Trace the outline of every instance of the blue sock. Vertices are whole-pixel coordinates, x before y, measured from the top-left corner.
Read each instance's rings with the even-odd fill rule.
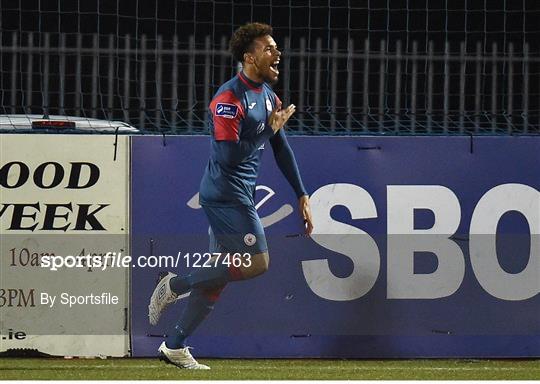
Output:
[[[218,263],[217,267],[205,268],[198,268],[187,275],[182,277],[178,276],[171,279],[170,282],[170,287],[172,291],[179,295],[186,293],[195,288],[210,289],[223,286],[229,281],[242,280],[242,276],[238,267],[221,263]]]
[[[184,310],[180,319],[174,329],[174,333],[168,336],[166,340],[166,344],[167,348],[174,349],[184,348],[186,338],[192,334],[195,329],[199,326],[206,317],[212,310],[224,286],[212,289],[206,289],[196,288],[192,289],[187,306]]]

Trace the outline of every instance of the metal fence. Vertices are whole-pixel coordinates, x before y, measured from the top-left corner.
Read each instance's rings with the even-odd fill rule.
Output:
[[[458,47],[435,47],[432,42],[420,50],[416,41],[405,47],[399,41],[391,47],[384,41],[330,41],[328,49],[322,50],[322,40],[309,41],[303,37],[292,40],[286,37],[283,41],[280,82],[274,88],[285,104],[297,104],[297,112],[287,128],[296,134],[380,134],[461,134],[478,133],[535,134],[540,132],[540,58],[531,55],[526,43],[517,53],[511,43],[504,47],[463,44]],[[3,113],[27,113],[64,114],[109,119],[120,119],[142,129],[180,133],[206,133],[207,106],[218,87],[238,70],[227,49],[227,37],[223,37],[216,42],[207,37],[200,39],[194,37],[174,36],[169,40],[141,37],[70,34],[15,33],[1,35],[0,87]]]

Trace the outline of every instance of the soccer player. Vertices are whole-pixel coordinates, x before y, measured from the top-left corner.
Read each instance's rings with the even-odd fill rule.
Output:
[[[276,84],[279,74],[278,66],[281,54],[272,36],[272,29],[268,24],[250,23],[241,27],[234,32],[230,42],[230,50],[234,57],[242,63],[242,71],[219,88],[209,106],[211,139],[211,149],[210,158],[200,185],[199,199],[210,224],[210,252],[220,254],[212,268],[200,268],[183,277],[170,273],[157,284],[150,301],[149,310],[150,324],[156,324],[165,308],[183,295],[190,293],[187,305],[172,335],[168,336],[158,349],[162,359],[179,367],[191,369],[210,369],[206,365],[200,364],[192,357],[185,343],[187,338],[212,310],[222,290],[228,282],[253,278],[268,270],[269,256],[264,231],[255,207],[255,186],[265,142],[270,142],[278,166],[294,190],[299,200],[299,210],[304,223],[306,234],[310,235],[313,227],[308,196],[302,182],[295,158],[286,138],[283,127],[295,111],[294,104],[285,108],[269,84]],[[239,263],[226,262],[226,254],[243,255]]]

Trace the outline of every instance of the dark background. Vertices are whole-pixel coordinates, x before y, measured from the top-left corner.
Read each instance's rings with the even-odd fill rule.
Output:
[[[62,87],[66,95],[66,114],[82,114],[90,117],[123,119],[141,128],[139,113],[144,112],[145,129],[166,129],[168,124],[174,132],[207,133],[204,121],[207,107],[203,95],[207,92],[212,96],[222,82],[222,67],[227,80],[237,71],[236,63],[228,56],[224,60],[217,54],[211,55],[210,90],[204,87],[205,57],[196,56],[194,70],[189,70],[189,55],[179,56],[178,85],[178,103],[174,103],[170,58],[164,58],[161,78],[163,85],[160,97],[156,97],[156,65],[154,53],[146,57],[145,102],[141,102],[141,56],[138,52],[131,60],[129,105],[127,112],[123,104],[123,50],[127,35],[131,49],[139,50],[143,34],[147,40],[147,49],[154,50],[157,45],[157,37],[161,36],[164,50],[172,47],[173,36],[178,36],[180,49],[188,49],[189,36],[194,36],[195,49],[203,49],[208,36],[213,53],[222,48],[237,27],[249,21],[268,22],[274,27],[274,36],[282,52],[298,52],[301,39],[305,39],[307,52],[314,52],[319,39],[323,53],[331,51],[334,38],[338,44],[338,54],[347,52],[347,42],[354,40],[354,53],[363,52],[364,40],[369,40],[371,52],[378,53],[383,42],[386,52],[395,52],[397,42],[401,40],[403,52],[411,54],[413,42],[418,42],[418,54],[428,53],[428,42],[433,42],[435,55],[442,55],[448,41],[450,55],[458,56],[462,41],[469,55],[475,55],[478,43],[483,55],[491,57],[496,43],[496,57],[506,57],[511,43],[516,57],[522,56],[525,42],[529,45],[529,53],[533,58],[540,50],[540,0],[311,0],[193,1],[171,0],[150,1],[106,0],[1,0],[0,27],[3,48],[11,46],[14,32],[23,46],[31,39],[34,46],[43,46],[45,33],[49,33],[51,47],[58,47],[61,33],[65,36],[67,47],[76,47],[78,37],[82,37],[82,48],[92,48],[94,35],[99,34],[98,47],[108,47],[110,37],[118,54],[114,69],[114,101],[111,109],[107,96],[108,78],[108,57],[104,54],[99,56],[98,81],[99,105],[94,109],[91,98],[93,62],[92,52],[84,53],[81,66],[82,88],[80,94],[75,90],[76,58],[74,53],[66,59],[66,83],[60,87],[58,73],[59,59],[51,54],[48,105],[51,113],[58,113],[59,94]],[[363,61],[359,58],[350,69],[346,57],[334,63],[329,56],[321,60],[321,94],[315,93],[316,59],[306,58],[304,104],[289,124],[291,132],[305,133],[346,132],[345,121],[352,116],[354,130],[361,132],[395,132],[395,118],[401,121],[400,132],[410,132],[412,65],[403,61],[401,90],[396,87],[396,63],[390,60],[385,64],[384,107],[379,109],[379,60],[371,59],[369,68],[368,115],[363,114]],[[510,126],[512,131],[538,132],[540,124],[540,62],[531,62],[529,66],[528,101],[522,97],[525,80],[523,63],[517,62],[511,70],[505,61],[494,66],[487,60],[481,64],[481,76],[477,76],[474,63],[468,64],[466,70],[465,109],[467,114],[465,132],[493,131],[491,123],[496,118],[499,133],[506,133],[510,114],[506,109],[512,99],[513,108]],[[28,74],[27,56],[23,53],[18,60],[16,102],[11,106],[12,54],[5,49],[0,56],[1,104],[5,113],[43,113],[44,66],[42,57],[34,57],[32,75],[34,86],[31,103],[26,90]],[[444,62],[436,61],[433,67],[433,94],[428,98],[428,66],[425,60],[418,65],[417,112],[418,132],[432,132],[426,126],[428,100],[433,101],[433,132],[450,132],[442,128],[444,96]],[[288,101],[298,104],[300,68],[298,56],[292,56],[288,68],[283,61],[280,82],[274,87],[279,96],[289,93]],[[452,129],[459,133],[459,62],[450,62],[449,69],[451,73],[448,99]],[[354,81],[352,109],[347,109],[346,85],[350,71]],[[332,107],[331,87],[333,64],[338,66],[337,77],[336,107]],[[475,85],[478,77],[481,83],[481,117],[475,114]],[[493,70],[496,74],[496,116],[491,113]],[[513,73],[513,95],[507,95],[509,71]],[[156,123],[157,118],[168,119],[175,114],[179,123]],[[194,101],[190,105],[186,89],[194,83]],[[395,95],[400,91],[399,116],[395,115]],[[284,49],[286,38],[290,38],[290,48]],[[80,100],[81,110],[77,109],[74,100]],[[332,128],[332,119],[338,123]]]
[[[2,0],[1,27],[2,31],[22,31],[76,33],[90,34],[94,33],[138,36],[145,34],[150,38],[161,35],[170,40],[173,34],[185,37],[191,34],[201,37],[211,35],[217,45],[217,38],[223,35],[229,36],[241,24],[251,21],[262,21],[274,25],[276,37],[292,36],[293,46],[300,36],[306,36],[313,45],[318,36],[327,44],[333,38],[363,40],[368,38],[374,42],[384,39],[392,43],[399,39],[410,42],[417,39],[420,47],[426,46],[426,41],[433,40],[437,51],[441,51],[444,40],[449,40],[454,48],[461,41],[467,42],[467,47],[474,47],[479,40],[487,47],[496,42],[500,45],[514,42],[518,53],[525,40],[537,48],[539,30],[540,2],[536,0],[328,0],[287,0],[193,1],[171,0],[147,1],[119,0],[81,0],[77,1],[51,0]],[[202,37],[196,43],[203,44]]]

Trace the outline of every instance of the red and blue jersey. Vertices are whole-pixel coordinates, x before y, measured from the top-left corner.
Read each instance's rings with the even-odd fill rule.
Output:
[[[270,140],[278,166],[294,189],[298,197],[306,194],[294,156],[286,138],[284,129],[280,129],[276,135],[268,124],[268,118],[276,106],[281,106],[281,102],[270,86],[265,83],[260,84],[252,81],[241,72],[219,88],[209,106],[209,125],[211,136],[211,148],[209,161],[200,185],[200,205],[228,206],[241,205],[254,205],[255,188],[265,142]]]

